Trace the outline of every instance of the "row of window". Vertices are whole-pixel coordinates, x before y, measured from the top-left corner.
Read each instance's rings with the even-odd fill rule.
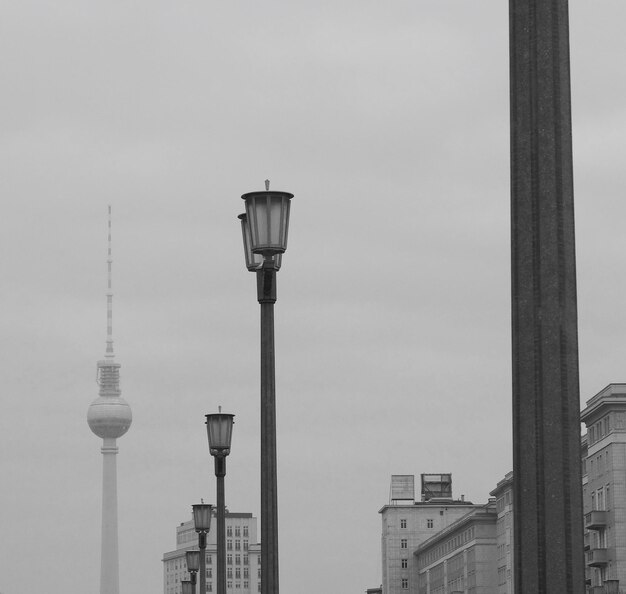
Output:
[[[608,484],[596,490],[591,493],[591,509],[604,511],[605,510],[610,509],[610,498],[611,492],[610,485]]]
[[[178,533],[177,538],[177,544],[183,544],[189,542],[195,542],[198,537],[193,527],[192,527],[184,531]],[[226,529],[227,537],[233,537],[233,532],[235,537],[249,537],[249,527],[245,525],[243,526],[227,526]]]
[[[591,479],[604,473],[605,470],[609,470],[609,453],[607,449],[604,453],[600,452],[595,458],[590,457],[583,461],[583,476],[588,470],[589,474],[589,478]]]
[[[503,512],[506,506],[510,505],[512,500],[512,491],[506,491],[502,496],[497,499],[496,504],[496,509],[497,513]]]
[[[450,553],[454,550],[468,542],[474,538],[474,528],[473,525],[458,535],[448,540],[442,544],[424,554],[420,559],[420,568],[428,566],[441,557]]]
[[[242,588],[245,589],[249,589],[249,582],[245,581],[243,582],[243,586],[241,582],[235,582],[234,588],[238,590]],[[213,587],[212,583],[207,583],[206,590],[208,592],[213,592]],[[227,581],[226,583],[227,589],[233,589],[233,581]],[[257,588],[259,593],[261,590],[261,584],[259,583]]]
[[[242,532],[242,527],[238,526],[234,526],[234,536],[236,537],[240,537]],[[249,534],[249,529],[247,525],[243,525],[243,536],[248,538]],[[226,529],[227,533],[227,537],[232,537],[233,535],[233,526],[228,526]]]
[[[407,529],[407,519],[400,519],[400,529]],[[434,526],[434,519],[428,519],[427,518],[426,523],[427,528],[433,528]]]
[[[609,433],[611,428],[610,423],[610,415],[607,415],[588,428],[588,440],[590,445],[600,440],[605,437]]]
[[[234,543],[235,550],[241,550],[242,545],[242,541],[238,540],[235,540]],[[228,541],[227,539],[227,550],[233,550],[233,540],[229,539]],[[248,550],[249,546],[249,541],[244,539],[243,544],[243,550]]]
[[[243,565],[248,566],[250,562],[248,554],[235,554],[233,558],[233,553],[227,553],[227,564],[232,566],[234,558],[234,565],[241,565],[243,559]],[[186,569],[186,560],[183,558],[167,561],[167,570],[170,571]],[[211,555],[207,555],[206,560],[206,565],[213,565],[213,559]],[[259,566],[261,562],[261,558],[259,555],[257,558]]]

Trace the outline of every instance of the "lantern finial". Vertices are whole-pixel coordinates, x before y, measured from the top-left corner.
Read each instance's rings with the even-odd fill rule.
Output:
[[[265,181],[265,187],[266,191],[269,191],[270,181],[271,180],[267,179]]]

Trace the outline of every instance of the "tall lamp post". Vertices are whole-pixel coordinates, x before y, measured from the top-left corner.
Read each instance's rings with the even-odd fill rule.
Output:
[[[225,523],[225,507],[224,478],[226,474],[226,458],[230,452],[234,415],[221,412],[221,406],[218,413],[205,415],[210,453],[214,457],[215,469],[215,474],[217,481],[217,594],[226,594],[226,546]]]
[[[190,580],[192,584],[192,594],[195,594],[195,588],[197,581],[197,573],[199,569],[200,559],[200,551],[192,550],[187,550],[186,553],[186,560],[187,570],[190,575]]]
[[[210,529],[212,510],[212,505],[202,503],[192,505],[195,531],[198,533],[198,544],[200,559],[199,566],[200,578],[199,582],[200,590],[200,594],[206,594],[206,536]]]
[[[276,298],[276,273],[280,266],[280,256],[285,252],[287,245],[290,204],[293,194],[269,190],[269,180],[265,181],[265,191],[251,192],[242,196],[245,202],[246,212],[241,219],[246,260],[246,267],[257,274],[257,296],[261,309],[261,540],[262,594],[279,594],[277,475],[275,381],[274,312]]]

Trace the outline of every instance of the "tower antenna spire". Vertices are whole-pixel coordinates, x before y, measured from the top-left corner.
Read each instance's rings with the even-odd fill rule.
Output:
[[[111,205],[108,205],[108,244],[107,265],[108,269],[107,282],[107,334],[105,358],[110,359],[114,358],[112,331],[112,304],[113,300],[112,283],[112,246],[111,223],[112,219],[111,212],[112,210]]]

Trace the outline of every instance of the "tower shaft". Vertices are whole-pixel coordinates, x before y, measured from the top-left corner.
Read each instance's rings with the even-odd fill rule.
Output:
[[[104,438],[101,451],[103,455],[102,509],[101,563],[100,594],[119,594],[119,565],[118,532],[117,485],[117,469],[116,462],[118,450],[115,438]]]
[[[127,432],[132,422],[131,408],[121,396],[119,371],[121,365],[115,361],[112,334],[112,297],[111,206],[108,207],[108,216],[107,299],[107,334],[105,358],[97,363],[97,382],[99,386],[99,397],[90,405],[87,416],[88,423],[92,431],[104,441],[101,450],[103,457],[102,494],[101,570],[100,581],[100,594],[119,594],[118,508],[117,501],[117,468],[116,464],[118,449],[116,440]]]

